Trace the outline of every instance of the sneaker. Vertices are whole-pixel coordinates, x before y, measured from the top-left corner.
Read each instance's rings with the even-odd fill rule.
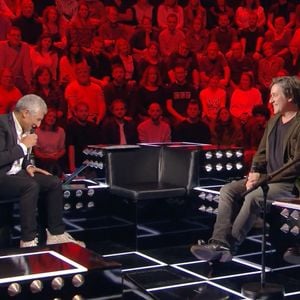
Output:
[[[228,262],[232,260],[232,254],[229,247],[225,246],[223,243],[214,241],[208,244],[202,243],[201,243],[197,245],[192,245],[191,250],[192,254],[197,258],[201,260],[209,261],[213,261]]]
[[[72,237],[69,233],[65,232],[62,234],[56,235],[52,235],[47,229],[47,239],[46,244],[48,245],[66,243],[71,242],[77,244],[82,247],[85,248],[86,246],[84,242],[76,240]]]
[[[36,237],[35,239],[28,241],[26,241],[20,240],[20,248],[34,247],[38,246],[38,240]]]

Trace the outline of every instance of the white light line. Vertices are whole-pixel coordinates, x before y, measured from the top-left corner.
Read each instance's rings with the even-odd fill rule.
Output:
[[[169,289],[173,288],[182,287],[188,286],[195,285],[207,282],[204,280],[200,281],[192,282],[179,284],[171,285],[162,287],[150,288],[145,290],[148,292],[158,291],[160,290]]]
[[[207,261],[204,260],[198,260],[194,261],[180,263],[176,263],[171,265],[172,266],[179,266],[190,265],[199,263],[203,263]]]
[[[295,265],[291,265],[275,268],[273,268],[272,271],[276,271],[289,269],[297,267],[299,267],[299,264]]]
[[[240,273],[234,274],[221,276],[209,278],[206,279],[209,281],[218,279],[223,279],[230,278],[239,277],[247,275],[252,275],[259,274],[262,272],[258,271],[250,271],[252,272]]]
[[[134,271],[141,270],[152,269],[161,267],[163,265],[153,265],[149,266],[139,267],[132,268],[122,269],[122,272]]]
[[[296,292],[285,293],[284,296],[291,296],[300,294],[300,291],[294,291]]]
[[[136,254],[136,253],[135,251],[131,251],[129,252],[123,252],[110,254],[102,255],[102,257],[107,257],[120,256],[127,255]]]
[[[262,252],[261,251],[257,252],[249,253],[238,255],[234,256],[240,258],[245,257],[257,255],[261,255]],[[265,253],[274,253],[277,251],[273,249],[265,251]]]
[[[206,277],[203,276],[199,274],[192,271],[187,270],[178,266],[174,266],[176,265],[172,266],[176,269],[180,270],[181,271],[189,274],[201,279],[206,280]]]
[[[256,269],[261,270],[261,265],[256,263],[251,262],[246,260],[235,257],[234,256],[233,261],[234,261],[238,263],[240,263],[244,265],[252,267]],[[272,270],[270,267],[266,267],[266,269],[264,269],[268,272]]]
[[[243,298],[241,299],[245,299],[242,294],[235,291],[236,290],[232,290],[228,288],[226,288],[226,287],[214,282],[210,281],[207,282],[207,283],[214,286],[226,291],[239,296]]]
[[[140,252],[136,252],[136,254],[141,256],[149,260],[157,263],[163,266],[167,265],[167,264],[157,259],[151,257],[147,255]]]

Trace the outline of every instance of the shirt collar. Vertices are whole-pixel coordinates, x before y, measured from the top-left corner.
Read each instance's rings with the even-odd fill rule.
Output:
[[[16,117],[14,112],[12,112],[12,114],[16,130],[18,138],[20,136],[22,136],[23,132],[23,130],[19,122]]]

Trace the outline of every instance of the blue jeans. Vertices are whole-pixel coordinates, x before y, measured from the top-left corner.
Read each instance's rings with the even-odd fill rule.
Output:
[[[244,240],[251,229],[254,223],[261,212],[263,201],[263,192],[260,187],[248,194],[243,198],[240,197],[246,190],[245,184],[247,180],[243,179],[238,181],[234,181],[223,186],[220,191],[220,198],[218,208],[218,213],[212,236],[210,240],[216,240],[224,243],[234,250],[235,245],[240,245]],[[294,194],[295,187],[294,183],[271,183],[269,186],[269,190],[267,196],[267,203],[269,206],[273,201],[287,198],[295,198],[295,192]]]

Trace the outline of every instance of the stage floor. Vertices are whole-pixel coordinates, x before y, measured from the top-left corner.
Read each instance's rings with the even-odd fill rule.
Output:
[[[260,250],[261,244],[261,235],[253,235],[248,237],[241,247],[237,255],[233,258],[232,262],[211,264],[203,261],[196,260],[189,251],[190,245],[163,248],[137,251],[138,252],[127,251],[117,247],[112,252],[108,249],[104,250],[106,246],[100,245],[94,245],[94,250],[106,257],[122,264],[122,270],[124,277],[124,299],[164,299],[168,300],[175,299],[209,299],[213,300],[220,299],[244,299],[241,293],[241,288],[245,283],[254,282],[260,282],[261,264],[261,254]],[[266,266],[266,274],[267,282],[280,283],[285,287],[285,299],[300,299],[300,265],[291,265],[283,261],[269,245],[267,245]]]

